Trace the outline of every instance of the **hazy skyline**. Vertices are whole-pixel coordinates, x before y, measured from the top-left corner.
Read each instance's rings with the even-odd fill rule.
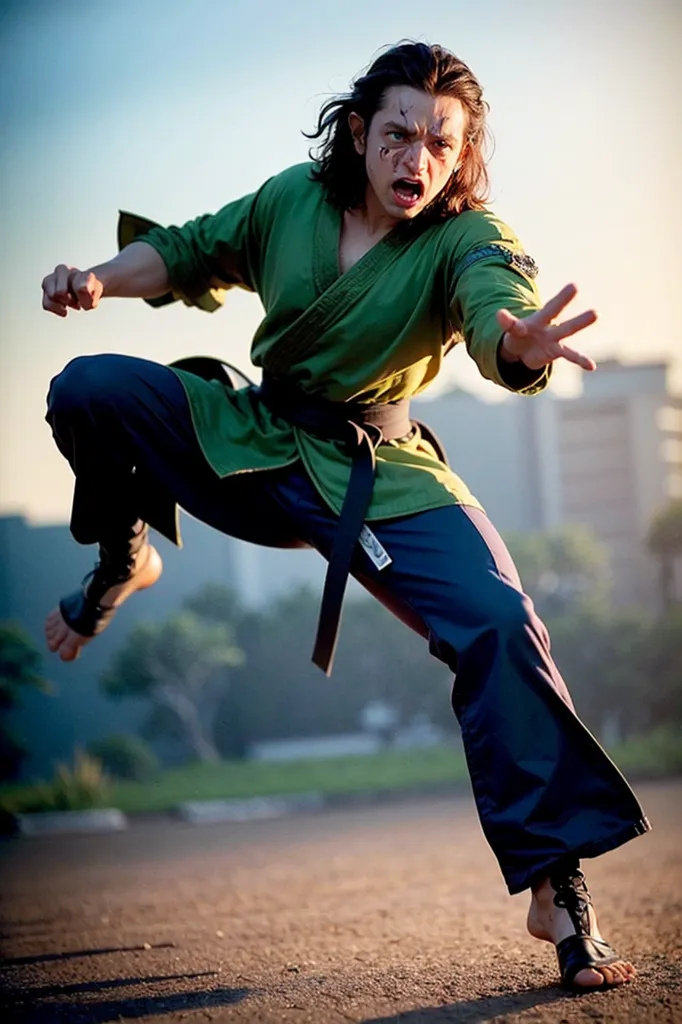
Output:
[[[546,298],[570,279],[581,287],[575,310],[596,306],[601,320],[584,335],[584,347],[594,358],[670,359],[674,364],[673,382],[682,391],[682,335],[677,300],[682,263],[678,240],[682,223],[682,198],[679,193],[682,10],[675,0],[611,4],[486,0],[473,4],[449,0],[416,7],[405,0],[337,5],[230,2],[196,5],[161,2],[76,5],[28,1],[3,4],[0,25],[0,180],[2,184],[2,269],[6,292],[0,310],[0,513],[24,512],[36,521],[67,520],[71,490],[71,472],[54,447],[43,419],[46,387],[69,359],[83,352],[122,351],[166,362],[183,354],[210,352],[247,367],[250,337],[261,315],[258,300],[241,292],[229,296],[224,310],[212,316],[178,306],[155,312],[138,301],[105,302],[97,312],[54,318],[40,308],[40,281],[59,261],[85,267],[114,255],[117,209],[130,209],[165,223],[182,222],[254,189],[269,175],[306,157],[309,143],[300,132],[311,128],[327,94],[342,91],[379,48],[407,36],[447,45],[470,64],[484,86],[496,146],[491,163],[493,209],[512,225],[540,266],[539,284]],[[456,383],[489,397],[499,390],[479,379],[475,365],[460,353],[449,358],[442,385]],[[555,375],[558,388],[576,387],[577,372],[564,367]]]

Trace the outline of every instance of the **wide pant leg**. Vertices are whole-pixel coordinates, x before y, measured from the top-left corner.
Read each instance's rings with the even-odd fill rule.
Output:
[[[359,549],[353,571],[382,600],[428,636],[431,652],[456,673],[452,704],[459,721],[480,819],[511,893],[522,891],[566,856],[591,857],[607,851],[648,830],[648,821],[623,777],[574,713],[568,692],[550,656],[547,632],[524,595],[510,557],[487,518],[477,510],[451,506],[371,525],[393,562],[380,573]],[[276,472],[256,473],[220,480],[205,462],[194,433],[188,404],[179,378],[166,367],[144,360],[112,355],[76,358],[51,384],[47,414],[58,446],[77,474],[72,532],[81,543],[97,543],[146,515],[144,504],[160,492],[202,521],[229,535],[272,544],[273,523],[283,536],[298,537],[328,555],[337,521],[321,500],[300,464]]]
[[[563,858],[592,857],[614,848],[651,828],[625,779],[575,713],[568,691],[551,656],[547,631],[522,588],[511,557],[488,518],[477,509],[451,506],[369,525],[393,561],[379,573],[364,553],[359,551],[354,573],[394,610],[402,608],[422,621],[431,652],[457,673],[452,694],[453,709],[459,721],[474,794],[483,830],[498,860],[510,893],[521,892]],[[335,523],[302,470],[279,482],[274,496],[295,513],[300,531],[325,554],[329,549]]]

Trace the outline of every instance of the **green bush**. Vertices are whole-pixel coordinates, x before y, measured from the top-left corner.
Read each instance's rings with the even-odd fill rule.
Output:
[[[631,737],[614,748],[612,754],[619,768],[627,775],[639,779],[658,779],[682,774],[682,726],[672,724],[663,726],[644,734]]]
[[[49,782],[43,782],[28,786],[9,787],[0,799],[0,813],[11,814],[30,813],[71,810],[82,810],[105,806],[110,795],[110,782],[103,769],[101,762],[83,751],[77,751],[72,766],[61,763],[56,764],[54,778]]]
[[[129,735],[114,735],[89,744],[87,750],[90,755],[100,761],[106,773],[116,779],[142,782],[147,781],[155,775],[159,767],[157,759],[150,747],[140,737]]]

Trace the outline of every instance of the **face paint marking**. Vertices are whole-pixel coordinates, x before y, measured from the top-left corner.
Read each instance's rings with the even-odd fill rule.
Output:
[[[408,126],[407,116],[413,107],[411,105],[404,108],[401,106],[399,106],[400,114],[405,122],[405,126]]]

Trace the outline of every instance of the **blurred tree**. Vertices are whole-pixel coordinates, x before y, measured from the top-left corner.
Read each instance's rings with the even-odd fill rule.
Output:
[[[610,590],[610,573],[606,549],[586,527],[570,525],[548,533],[538,532],[506,534],[504,539],[515,562],[525,590],[533,600],[541,617],[556,615],[576,607],[587,597],[592,602],[607,603]]]
[[[613,609],[599,601],[584,600],[578,607],[547,621],[551,639],[553,656],[568,685],[578,712],[589,728],[604,742],[611,743],[621,738],[635,734],[648,727],[650,719],[648,700],[649,682],[642,665],[642,654],[651,638],[652,623],[636,609]]]
[[[426,640],[400,621],[374,598],[366,597],[349,601],[345,613],[337,664],[337,669],[344,686],[350,686],[355,681],[361,708],[371,699],[390,703],[397,711],[396,728],[400,728],[417,715],[425,713],[431,721],[449,729],[455,729],[456,725],[450,702],[452,672],[441,662],[430,655]]]
[[[231,626],[207,623],[191,612],[183,612],[160,624],[138,624],[131,632],[124,645],[114,656],[111,666],[102,676],[102,686],[107,694],[116,698],[131,697],[149,701],[151,705],[146,733],[152,725],[173,730],[183,740],[194,757],[202,761],[218,761],[219,755],[211,735],[212,718],[222,681],[215,678],[221,668],[240,666],[245,655],[237,644]]]
[[[675,562],[682,557],[682,498],[671,501],[657,512],[652,521],[647,537],[647,543],[650,551],[659,562],[660,576],[660,594],[663,608],[669,609],[675,601]]]
[[[122,734],[110,736],[88,743],[86,753],[100,762],[105,772],[113,778],[147,782],[158,770],[158,761],[152,750],[139,736]]]
[[[214,742],[220,755],[229,759],[239,759],[246,756],[249,740],[244,728],[244,707],[251,699],[251,694],[243,692],[242,687],[234,685],[234,672],[231,666],[217,670],[216,677],[222,681],[217,698],[211,729]],[[236,641],[240,648],[244,648],[242,632],[248,633],[248,624],[253,616],[248,613],[234,590],[222,584],[213,581],[206,584],[183,602],[183,607],[208,624],[227,626],[233,630]],[[148,723],[147,733],[151,736],[160,731],[168,733],[168,727],[157,713],[156,718]],[[243,674],[239,678],[243,683]],[[248,662],[250,655],[244,659]]]
[[[452,729],[457,728],[449,704],[451,672],[429,656],[427,645],[371,597],[352,597],[346,602],[334,674],[329,682],[309,660],[319,612],[319,595],[305,586],[277,599],[263,610],[244,614],[237,629],[238,642],[246,654],[244,666],[232,673],[232,685],[222,696],[216,720],[216,744],[225,756],[241,756],[252,742],[268,739],[353,732],[360,728],[362,708],[371,700],[384,700],[396,709],[398,726],[420,713],[426,713],[431,719]]]
[[[240,601],[236,591],[222,584],[212,581],[207,583],[183,602],[183,608],[192,613],[205,622],[221,625],[228,625],[237,630],[247,614],[246,610]]]
[[[50,687],[42,674],[42,657],[22,628],[16,624],[5,622],[0,625],[0,779],[5,780],[14,779],[18,777],[22,763],[28,753],[25,747],[13,734],[6,722],[7,714],[21,705],[20,691],[27,686],[45,692],[50,692]]]
[[[675,605],[662,617],[651,623],[647,634],[640,639],[636,656],[641,682],[641,705],[644,718],[643,728],[652,728],[661,725],[682,725],[682,605]]]

